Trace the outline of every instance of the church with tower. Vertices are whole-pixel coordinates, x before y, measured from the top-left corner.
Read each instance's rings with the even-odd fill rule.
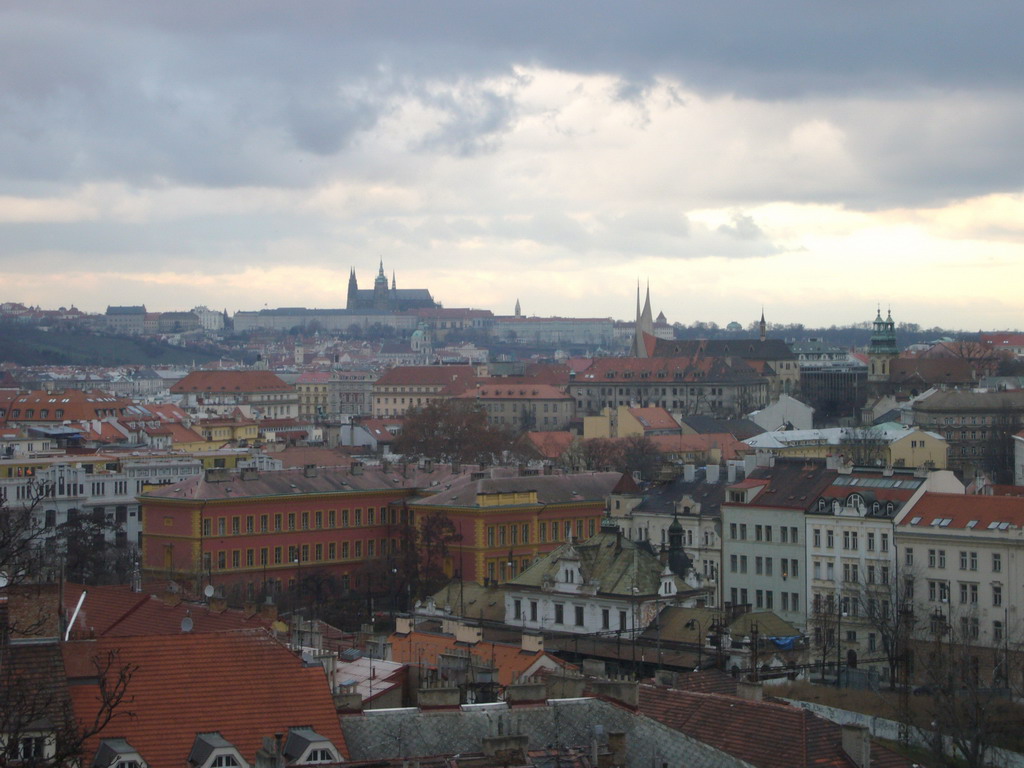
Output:
[[[883,321],[879,306],[873,325],[872,335],[867,352],[869,365],[868,374],[868,383],[888,382],[890,378],[890,362],[899,356],[899,349],[896,341],[895,324],[890,311]]]
[[[350,311],[402,312],[410,310],[439,308],[439,306],[433,299],[428,289],[398,289],[393,272],[390,287],[381,260],[378,273],[374,281],[373,289],[359,289],[354,267],[350,271],[346,309]]]

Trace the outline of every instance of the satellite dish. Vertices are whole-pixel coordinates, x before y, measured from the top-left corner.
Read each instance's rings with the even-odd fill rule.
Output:
[[[181,624],[181,631],[184,633],[190,633],[194,627],[194,623],[192,617],[187,616],[182,619]]]
[[[4,588],[9,584],[9,579],[6,572],[0,571],[0,589]]]
[[[215,592],[215,587],[211,584],[209,584],[204,587],[204,593],[205,597],[210,598],[214,597]]]

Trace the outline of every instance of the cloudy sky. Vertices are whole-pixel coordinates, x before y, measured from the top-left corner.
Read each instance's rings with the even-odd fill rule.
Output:
[[[220,0],[160,2],[14,0],[0,10],[0,299],[102,311],[108,303],[144,303],[151,309],[343,306],[349,268],[369,288],[380,258],[401,287],[426,287],[447,306],[474,306],[508,314],[519,297],[526,314],[632,317],[637,280],[650,281],[654,308],[673,322],[755,320],[764,306],[769,321],[815,325],[870,320],[879,303],[901,321],[968,329],[1022,327],[1020,292],[1024,284],[1024,2],[794,1],[645,2],[454,0],[387,2]]]

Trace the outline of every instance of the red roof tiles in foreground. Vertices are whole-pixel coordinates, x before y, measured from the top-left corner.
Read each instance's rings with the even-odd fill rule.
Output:
[[[851,768],[853,763],[841,747],[841,727],[800,708],[781,703],[752,701],[728,695],[699,693],[642,685],[640,689],[639,710],[641,714],[760,768],[828,768]],[[873,744],[871,751],[872,768],[909,767],[910,763],[888,750]]]
[[[129,700],[103,733],[127,739],[151,768],[179,768],[185,764],[197,733],[219,731],[252,765],[263,739],[294,726],[307,726],[332,741],[347,759],[348,753],[325,672],[320,665],[310,667],[265,632],[253,630],[236,632],[119,638],[69,642],[62,647],[76,719],[83,724],[92,724],[99,703],[94,660],[115,652],[117,660],[111,674],[129,664],[134,670],[127,691]],[[91,761],[100,740],[96,736],[85,743],[86,761]]]

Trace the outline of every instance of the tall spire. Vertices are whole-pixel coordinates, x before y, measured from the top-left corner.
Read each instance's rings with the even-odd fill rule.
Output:
[[[396,290],[396,281],[395,272],[393,269],[391,288],[392,292]]]
[[[517,318],[521,317],[521,307],[519,299],[517,298],[514,311],[515,315]]]
[[[379,277],[385,277],[385,280],[386,279],[383,267],[383,262],[381,257],[379,265]]]
[[[645,301],[642,311],[640,303],[640,288],[638,280],[637,291],[637,312],[634,330],[634,337],[630,353],[632,357],[644,358],[648,357],[647,348],[644,337],[645,334],[653,336],[654,332],[651,306],[650,301],[650,291],[648,282]]]
[[[761,317],[759,323],[759,338],[762,342],[766,340],[766,335],[767,327],[764,313],[764,309],[762,305],[762,310]]]

